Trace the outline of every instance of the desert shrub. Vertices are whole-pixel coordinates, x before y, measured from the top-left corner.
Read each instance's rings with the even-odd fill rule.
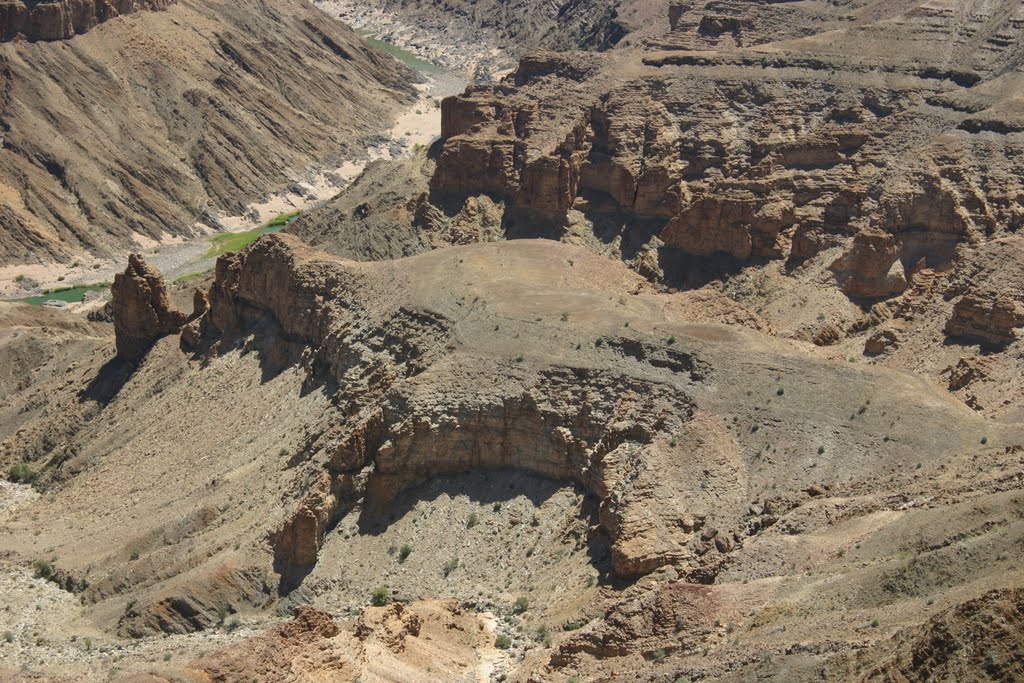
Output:
[[[520,596],[520,597],[516,599],[513,605],[514,612],[518,615],[527,611],[529,607],[529,602],[528,598],[524,596]]]
[[[505,650],[509,649],[512,645],[512,639],[510,635],[504,634],[499,634],[495,640],[495,646],[499,649]]]
[[[26,463],[18,463],[9,467],[8,474],[8,479],[14,483],[30,484],[36,481],[38,475]]]
[[[452,558],[444,563],[442,568],[443,570],[443,575],[446,579],[459,565],[459,562],[458,558]]]
[[[407,544],[403,544],[399,550],[398,557],[400,562],[404,562],[409,556],[413,550],[411,545]]]
[[[378,607],[386,606],[390,601],[389,590],[387,586],[380,586],[375,588],[371,596],[371,605]]]
[[[34,575],[36,578],[49,579],[53,577],[53,568],[50,562],[43,560],[38,560],[33,563]]]
[[[467,520],[466,525],[467,529],[470,529],[477,525],[478,521],[478,517],[476,512],[472,512],[469,516]]]
[[[651,659],[656,662],[662,662],[667,656],[667,652],[663,649],[659,649],[652,652]]]

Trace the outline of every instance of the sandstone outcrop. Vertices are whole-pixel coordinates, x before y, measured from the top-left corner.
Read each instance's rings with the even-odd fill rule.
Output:
[[[795,10],[790,3],[726,3],[712,12],[698,3],[675,3],[672,12],[674,31],[654,48],[608,56],[538,53],[523,60],[517,72],[499,85],[474,88],[443,103],[443,146],[432,181],[434,197],[448,202],[483,193],[506,202],[508,214],[526,213],[521,222],[556,231],[583,221],[598,227],[611,222],[629,247],[699,256],[724,255],[743,262],[782,258],[798,263],[836,245],[845,251],[832,265],[838,287],[854,299],[883,299],[901,294],[919,268],[943,268],[956,259],[957,248],[1016,231],[1024,219],[1011,187],[1022,172],[1016,137],[997,132],[980,136],[968,121],[976,111],[997,111],[1011,118],[1013,95],[1000,85],[1022,66],[1005,50],[967,49],[954,64],[945,64],[941,44],[960,32],[959,18],[942,8],[888,9],[848,25],[848,16],[823,2]],[[879,54],[849,55],[835,47],[846,40],[897,46],[897,33],[916,37],[900,43],[901,60],[889,62]],[[987,35],[1019,35],[1020,20],[1009,2],[991,9]],[[818,18],[803,25],[792,13],[807,12]],[[899,83],[880,84],[877,74],[891,74]],[[855,14],[857,3],[838,3]],[[814,34],[832,30],[828,40]],[[667,281],[680,275],[666,270]]]
[[[160,272],[148,264],[140,254],[132,254],[125,272],[117,275],[111,288],[112,296],[112,308],[118,357],[132,363],[139,361],[156,341],[162,337],[179,332],[186,321],[186,314],[172,307],[169,301],[167,290]]]
[[[987,290],[966,294],[954,305],[952,314],[945,326],[946,335],[980,342],[986,346],[1004,347],[1018,340],[1024,327],[1024,300],[1011,292]]]
[[[1014,397],[991,381],[1007,375],[1016,348],[956,367],[962,349],[947,345],[957,401],[937,383],[884,366],[914,342],[903,306],[878,305],[855,320],[908,335],[898,349],[870,361],[837,359],[833,349],[769,334],[764,320],[736,300],[732,281],[700,292],[663,293],[625,265],[574,246],[541,240],[513,240],[436,250],[392,262],[355,262],[310,249],[293,236],[279,233],[220,259],[209,291],[196,297],[195,324],[154,344],[139,369],[124,378],[113,401],[99,389],[110,357],[110,343],[73,346],[40,371],[0,405],[1,455],[27,463],[54,487],[0,525],[2,546],[25,567],[44,555],[81,595],[66,601],[109,632],[150,642],[153,635],[217,629],[221,652],[188,665],[210,677],[309,680],[324,671],[357,675],[407,666],[431,680],[457,680],[497,662],[522,680],[719,678],[760,668],[802,667],[795,680],[818,680],[839,657],[878,643],[1012,577],[1018,550],[1022,439],[1019,423],[989,419],[964,405],[970,392],[986,407]],[[267,640],[228,641],[305,602],[354,618],[378,590],[403,607],[370,608],[352,628],[320,618]],[[452,595],[465,605],[424,607],[421,599]],[[513,658],[496,655],[497,636],[511,637]],[[142,288],[144,265],[132,263],[133,287]],[[167,672],[190,659],[177,649]],[[856,348],[843,339],[835,344],[844,356]],[[180,640],[210,644],[208,634]]]
[[[0,41],[8,41],[16,37],[22,37],[30,41],[62,40],[84,33],[98,24],[119,16],[142,10],[162,10],[177,0],[6,0],[0,7]]]
[[[300,361],[308,370],[307,388],[335,387],[335,401],[350,414],[346,421],[309,433],[301,451],[322,462],[326,471],[303,489],[300,503],[270,536],[285,593],[314,567],[328,531],[340,516],[355,507],[383,511],[399,493],[437,477],[473,470],[518,470],[579,485],[598,501],[600,526],[611,542],[611,566],[619,577],[637,577],[667,564],[684,567],[703,581],[721,559],[742,546],[742,536],[729,530],[703,544],[694,541],[698,525],[681,523],[696,516],[725,530],[740,526],[730,509],[747,510],[741,501],[687,502],[679,498],[665,474],[679,466],[679,443],[697,444],[702,458],[730,464],[740,457],[726,428],[697,409],[693,393],[718,380],[706,351],[618,334],[599,334],[590,344],[601,356],[619,360],[614,368],[525,362],[521,357],[497,368],[454,352],[454,317],[466,301],[438,307],[431,284],[438,271],[418,270],[423,309],[410,299],[399,305],[392,293],[408,275],[389,264],[356,264],[310,250],[291,235],[265,237],[248,250],[220,258],[206,313],[198,321],[205,331],[197,349],[214,354],[230,350],[238,337],[255,333],[266,340],[260,347],[263,365],[272,373]],[[543,243],[486,247],[488,260],[508,249],[504,268],[509,268]],[[621,361],[667,373],[670,381],[622,370]],[[438,269],[455,256],[436,251],[416,258]],[[572,257],[572,272],[607,269],[587,256],[584,264]],[[336,299],[322,296],[324,285],[360,293]],[[721,486],[730,489],[737,470],[727,466]],[[477,304],[496,295],[476,294]],[[363,328],[363,319],[376,320],[372,328]],[[439,372],[446,378],[443,387],[435,382]],[[635,275],[631,287],[644,287]],[[459,339],[469,334],[463,322]]]

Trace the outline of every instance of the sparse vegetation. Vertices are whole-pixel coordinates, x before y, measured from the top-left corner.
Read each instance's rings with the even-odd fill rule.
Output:
[[[228,615],[230,610],[225,606],[221,606],[218,610],[218,614],[217,625],[222,627]]]
[[[667,652],[663,649],[659,649],[654,651],[651,655],[651,659],[656,662],[660,662],[667,658]]]
[[[400,563],[404,563],[405,561],[410,555],[413,549],[411,545],[407,544],[403,544],[400,549],[398,555],[398,559]]]
[[[211,247],[205,257],[209,258],[241,250],[250,245],[263,235],[280,231],[299,216],[299,211],[280,214],[262,226],[249,231],[217,234],[210,239]]]
[[[552,637],[548,628],[546,625],[542,625],[537,632],[537,641],[543,644],[545,647],[550,648],[552,644]]]
[[[36,560],[33,564],[33,572],[35,577],[48,580],[52,578],[54,573],[53,567],[50,562],[43,560]]]
[[[528,598],[524,596],[519,596],[521,597],[517,598],[513,605],[513,609],[514,613],[519,614],[526,612],[529,608],[529,602]]]
[[[776,392],[777,397],[778,396],[783,396],[785,392],[784,388],[783,387],[779,387]]]
[[[459,562],[458,558],[452,558],[444,563],[442,567],[443,572],[443,576],[446,578],[459,566]]]
[[[988,442],[988,440],[987,436],[985,436],[981,438],[980,442],[982,445],[986,445]]]
[[[387,586],[380,586],[375,588],[371,595],[371,605],[378,607],[386,606],[390,601],[389,590]]]
[[[234,617],[226,624],[226,629],[228,632],[232,632],[238,629],[241,625],[240,619],[238,617]]]
[[[823,445],[819,445],[817,452],[820,456],[822,454],[825,452],[825,448]]]
[[[3,634],[3,639],[5,643],[12,643],[14,640],[14,634],[10,631],[5,631]]]
[[[502,650],[507,650],[512,646],[513,642],[511,636],[504,634],[499,634],[495,640],[495,647]]]
[[[471,529],[478,524],[478,516],[476,512],[471,512],[466,522],[466,528]]]
[[[209,269],[205,271],[198,271],[185,274],[175,278],[174,283],[179,284],[185,283],[193,280],[200,279],[207,275],[210,271]]]
[[[670,336],[667,340],[667,344],[670,345],[674,345],[676,341],[676,339],[674,335]]]
[[[8,474],[8,480],[14,483],[29,484],[34,483],[38,477],[37,473],[24,463],[18,463],[9,467]]]

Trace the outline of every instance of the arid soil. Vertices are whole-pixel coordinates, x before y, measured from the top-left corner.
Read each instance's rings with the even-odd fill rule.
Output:
[[[303,0],[276,3],[199,2],[151,3],[164,9],[112,16],[81,35],[59,40],[32,39],[62,37],[61,22],[89,3],[66,0],[56,3],[27,3],[43,14],[35,23],[56,22],[53,32],[0,43],[3,131],[0,158],[0,264],[88,261],[177,236],[195,236],[218,228],[218,215],[240,214],[249,202],[286,188],[298,178],[354,156],[353,149],[366,149],[366,139],[381,132],[381,123],[415,99],[409,71]],[[11,13],[23,2],[5,4]]]
[[[0,608],[0,678],[17,680],[678,682],[1017,681],[1024,675],[1024,257],[1018,84],[1023,66],[1019,2],[711,2],[676,1],[603,52],[527,51],[507,79],[446,99],[439,110],[442,139],[406,159],[372,162],[348,188],[280,233],[220,258],[210,278],[169,285],[144,257],[133,256],[117,279],[112,306],[89,315],[0,303],[0,461],[11,479],[0,487],[0,588],[12,596]],[[492,5],[411,3],[394,25],[425,27],[450,13],[534,35],[550,6],[526,2],[514,23]],[[619,13],[655,12],[652,3],[621,3]]]

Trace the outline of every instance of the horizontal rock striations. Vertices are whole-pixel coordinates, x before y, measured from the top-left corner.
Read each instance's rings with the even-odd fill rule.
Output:
[[[660,339],[610,331],[573,332],[567,341],[569,359],[515,353],[517,344],[543,349],[547,335],[561,335],[578,313],[546,311],[557,319],[528,341],[498,340],[505,310],[519,295],[531,299],[545,288],[526,276],[520,294],[493,289],[502,272],[536,272],[535,259],[562,259],[551,243],[532,242],[472,247],[472,265],[464,265],[462,252],[433,252],[412,259],[413,272],[394,262],[362,265],[310,250],[294,237],[281,235],[262,238],[252,248],[220,259],[206,312],[186,328],[200,355],[228,353],[243,339],[260,353],[264,370],[272,375],[297,362],[306,370],[305,391],[328,390],[344,418],[308,431],[300,456],[323,464],[292,512],[269,536],[285,593],[311,571],[334,521],[352,509],[383,510],[400,493],[438,476],[481,470],[516,470],[577,484],[598,502],[600,528],[611,541],[611,566],[618,577],[638,577],[666,564],[684,565],[694,578],[713,576],[720,556],[740,547],[745,535],[774,524],[774,518],[741,523],[734,515],[746,505],[731,498],[745,475],[732,437],[701,406],[697,396],[720,384],[714,351],[701,341],[680,343],[667,333]],[[471,301],[443,289],[451,268],[491,273]],[[722,492],[713,499],[679,494],[677,476],[709,477]],[[599,258],[574,250],[569,271],[590,278],[607,269]],[[631,286],[644,291],[643,281],[634,275]],[[719,463],[700,475],[701,462]],[[397,295],[412,285],[417,293]]]
[[[700,256],[724,255],[742,262],[781,258],[797,264],[835,246],[844,250],[831,267],[842,290],[856,299],[882,299],[902,293],[919,267],[940,268],[953,261],[958,247],[1018,230],[1024,220],[1016,195],[1021,171],[1015,84],[1024,78],[1021,61],[1001,42],[1018,40],[1024,21],[1016,3],[998,3],[980,15],[963,18],[939,8],[886,9],[884,17],[861,15],[851,6],[845,19],[834,17],[801,38],[787,41],[763,15],[773,11],[794,24],[792,3],[722,3],[714,15],[700,3],[677,4],[676,30],[654,49],[618,52],[612,56],[538,53],[523,60],[515,74],[500,85],[474,88],[443,103],[443,145],[431,183],[435,201],[459,204],[463,197],[484,194],[505,201],[510,211],[528,214],[520,222],[562,227],[582,222],[600,226],[618,221],[621,238],[635,249]],[[947,39],[962,46],[951,63],[941,47]],[[995,117],[1004,124],[984,127],[977,121]],[[964,36],[982,30],[991,42]],[[701,16],[691,25],[678,16]],[[863,51],[844,49],[847,39]]]
[[[5,0],[0,6],[0,41],[8,41],[18,37],[33,41],[63,40],[86,32],[97,25],[115,17],[143,10],[162,10],[177,0]]]

